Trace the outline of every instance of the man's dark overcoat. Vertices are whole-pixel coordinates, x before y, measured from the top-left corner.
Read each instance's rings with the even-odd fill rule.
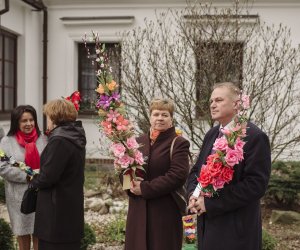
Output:
[[[266,191],[269,179],[271,167],[270,145],[267,135],[261,131],[258,127],[248,122],[247,135],[245,139],[246,143],[244,147],[244,160],[239,164],[234,167],[235,171],[231,183],[225,184],[224,188],[220,191],[218,196],[211,198],[205,198],[206,213],[198,217],[198,221],[197,225],[198,231],[198,239],[199,249],[204,250],[257,250],[261,249],[262,235],[262,226],[261,219],[260,200]],[[188,183],[188,195],[193,192],[197,184],[196,176],[198,176],[202,165],[206,163],[207,156],[211,153],[213,144],[219,133],[219,126],[214,127],[206,134],[200,154],[196,163],[189,174]]]

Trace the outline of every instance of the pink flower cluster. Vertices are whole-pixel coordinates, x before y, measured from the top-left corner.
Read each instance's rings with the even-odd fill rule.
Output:
[[[138,150],[139,146],[139,145],[134,137],[131,137],[126,140],[126,142],[113,143],[111,149],[115,158],[115,162],[114,160],[115,165],[119,166],[123,169],[125,169],[129,167],[134,164],[137,165],[143,165],[144,163],[144,159],[142,153]]]
[[[99,34],[92,32],[92,39],[95,43],[96,59],[93,60],[93,64],[97,63],[100,69],[96,72],[98,81],[98,86],[95,90],[98,94],[98,99],[96,103],[96,107],[98,110],[100,130],[101,128],[105,134],[112,142],[111,151],[115,159],[114,160],[116,170],[125,170],[122,174],[126,174],[130,173],[131,176],[135,176],[135,172],[138,168],[139,171],[144,171],[143,167],[144,161],[143,155],[139,150],[139,145],[135,139],[133,130],[129,120],[126,117],[126,111],[119,92],[119,85],[113,80],[112,69],[109,64],[109,59],[105,49],[105,44],[100,43]],[[90,52],[86,46],[89,57],[90,56]],[[84,42],[87,43],[87,38],[85,37]]]

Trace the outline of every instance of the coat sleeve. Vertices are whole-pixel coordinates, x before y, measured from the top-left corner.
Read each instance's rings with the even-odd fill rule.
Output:
[[[142,197],[146,199],[151,199],[159,197],[170,193],[185,184],[189,169],[189,161],[188,157],[190,144],[187,140],[181,141],[178,140],[178,142],[176,141],[174,145],[172,160],[170,164],[170,167],[166,173],[162,176],[157,177],[150,181],[141,181],[141,187]]]
[[[245,151],[245,157],[242,176],[241,180],[236,183],[225,186],[220,192],[219,196],[211,198],[205,198],[206,213],[208,217],[212,217],[220,215],[230,211],[232,211],[245,206],[250,203],[258,200],[265,194],[270,176],[271,166],[271,154],[269,141],[267,135],[261,132],[252,136],[251,141],[248,141],[249,145]]]
[[[12,182],[23,183],[27,183],[26,177],[27,175],[26,173],[17,167],[15,167],[10,164],[6,162],[0,162],[0,176],[6,180]],[[9,154],[10,153],[9,146],[9,139],[8,137],[4,137],[1,142],[0,147],[6,154]],[[12,155],[7,155],[10,156]]]
[[[45,153],[46,153],[45,157],[41,163],[42,164],[40,172],[31,182],[31,186],[35,188],[44,189],[49,188],[56,184],[59,180],[67,165],[72,153],[72,146],[64,139],[57,137],[49,142],[45,149]]]

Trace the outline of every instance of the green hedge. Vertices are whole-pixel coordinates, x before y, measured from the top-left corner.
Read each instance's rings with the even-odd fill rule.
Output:
[[[283,209],[294,210],[297,206],[298,199],[298,195],[300,192],[300,162],[288,162],[276,161],[272,166],[272,170],[270,179],[268,189],[265,196],[265,200],[268,205],[272,205]]]
[[[0,218],[0,249],[7,250],[14,250],[13,235],[12,231],[9,225],[4,219]]]

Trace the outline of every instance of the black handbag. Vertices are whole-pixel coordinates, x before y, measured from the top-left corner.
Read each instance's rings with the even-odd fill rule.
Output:
[[[172,192],[171,193],[172,197],[177,205],[179,209],[182,216],[188,215],[187,214],[187,201],[186,196],[187,192],[185,186],[186,185],[184,185]],[[170,151],[170,160],[172,160],[173,149],[175,141],[176,141],[177,137],[175,137],[172,142],[171,144]]]
[[[28,188],[24,193],[21,204],[21,209],[20,209],[23,214],[29,214],[35,212],[36,210],[37,194],[38,190],[34,188],[30,187],[28,187]]]

